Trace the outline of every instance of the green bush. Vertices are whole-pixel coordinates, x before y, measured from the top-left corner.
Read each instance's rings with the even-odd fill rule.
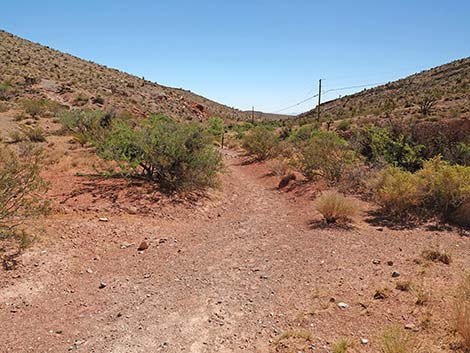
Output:
[[[114,121],[110,130],[101,142],[94,144],[102,158],[118,161],[125,170],[140,172],[147,178],[157,183],[163,188],[169,190],[185,190],[202,188],[215,185],[216,177],[222,166],[221,157],[212,144],[212,138],[202,126],[197,124],[179,124],[168,118],[161,116],[152,116],[134,128],[128,121],[118,120]]]
[[[299,156],[298,163],[301,170],[308,179],[313,179],[316,177],[321,177],[333,184],[338,183],[347,168],[355,162],[355,156],[354,152],[350,150],[346,141],[333,132],[328,132],[316,131],[309,140],[303,143],[299,149]]]
[[[217,142],[221,142],[222,141],[222,137],[225,131],[225,129],[224,120],[220,118],[216,117],[213,117],[208,119],[208,129],[209,133],[213,136],[215,141]]]
[[[25,112],[34,118],[43,113],[44,113],[45,109],[45,104],[44,100],[24,99],[21,103]]]
[[[385,212],[393,217],[397,217],[408,216],[412,213],[416,213],[424,198],[423,191],[423,182],[419,176],[410,172],[406,171],[394,166],[391,166],[382,171],[378,182],[375,186],[376,191],[376,195],[380,204]]]
[[[276,133],[272,131],[265,127],[257,126],[244,136],[242,146],[249,154],[254,155],[257,160],[265,160],[276,156],[279,151],[279,139]]]
[[[62,125],[64,130],[73,134],[79,142],[83,145],[88,141],[98,144],[102,142],[113,119],[115,119],[115,114],[112,112],[105,113],[100,111],[84,110],[72,110],[70,111],[64,111],[60,116],[60,122]]]
[[[388,128],[381,128],[373,126],[358,130],[353,139],[353,144],[358,152],[364,156],[367,161],[376,164],[384,163],[399,167],[411,171],[415,171],[421,168],[423,160],[422,156],[423,152],[424,146],[420,145],[413,145],[411,138],[400,133],[395,136]]]
[[[376,194],[381,205],[390,214],[401,217],[406,216],[437,217],[444,221],[448,221],[461,206],[470,202],[470,167],[450,164],[438,157],[425,162],[422,170],[415,173],[404,171],[396,167],[390,167],[384,170],[376,187]]]
[[[306,141],[311,138],[313,133],[318,130],[319,125],[315,123],[313,124],[308,124],[302,125],[300,126],[291,133],[289,137],[289,141],[294,142]]]

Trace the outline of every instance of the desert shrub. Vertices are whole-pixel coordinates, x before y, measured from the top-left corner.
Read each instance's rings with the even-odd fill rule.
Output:
[[[342,194],[335,191],[326,191],[320,196],[315,200],[314,206],[317,211],[322,214],[324,220],[328,223],[346,223],[352,220],[353,217],[357,215],[357,211],[358,207],[357,203],[352,199],[347,197]]]
[[[73,134],[79,142],[83,145],[88,141],[93,141],[96,145],[102,142],[106,133],[105,129],[109,127],[115,116],[113,112],[104,113],[100,111],[84,110],[73,110],[69,111],[64,111],[60,116],[60,122],[62,125],[64,131]]]
[[[270,161],[268,166],[270,171],[271,171],[271,174],[275,176],[282,177],[288,173],[289,167],[288,161],[284,159],[277,158]]]
[[[11,229],[21,224],[25,218],[41,214],[47,210],[47,202],[40,196],[48,187],[40,175],[42,156],[41,151],[29,145],[26,145],[20,148],[20,153],[18,154],[7,148],[0,148],[0,230],[6,228]]]
[[[294,142],[306,141],[310,139],[311,138],[313,133],[318,130],[319,126],[318,124],[314,123],[312,124],[308,124],[302,125],[297,128],[291,133],[289,137],[289,141]]]
[[[249,154],[254,155],[257,160],[265,160],[272,157],[276,156],[279,151],[278,149],[279,145],[279,139],[277,135],[274,131],[271,131],[265,127],[257,126],[244,136],[242,146]]]
[[[423,169],[416,174],[425,181],[424,198],[424,207],[444,220],[448,220],[460,206],[470,201],[470,166],[451,165],[447,162],[442,160],[439,156],[424,163]]]
[[[382,334],[381,345],[381,353],[416,353],[419,351],[419,347],[411,335],[398,326],[391,326],[385,330]]]
[[[0,102],[0,113],[5,112],[9,110],[9,108],[8,104],[4,103],[5,102]]]
[[[0,83],[0,100],[8,100],[12,98],[11,91],[12,93],[13,88],[12,84],[8,82],[2,82],[4,83]]]
[[[423,116],[427,116],[430,115],[435,105],[441,96],[441,94],[437,91],[427,91],[418,97],[418,99],[417,103],[419,107],[419,111]]]
[[[94,104],[103,105],[105,101],[104,98],[98,95],[99,96],[97,96],[92,99],[92,103]]]
[[[9,134],[10,143],[15,144],[26,140],[26,136],[21,132],[17,130],[13,130],[15,131],[11,131]]]
[[[32,142],[45,142],[46,138],[44,130],[39,127],[26,127],[22,129],[24,136]]]
[[[422,165],[423,160],[422,158],[424,146],[413,144],[410,136],[400,133],[393,134],[389,129],[372,126],[357,130],[353,139],[353,144],[358,152],[365,157],[367,161],[376,164],[388,164],[412,171],[418,170]]]
[[[345,339],[340,339],[340,340],[334,343],[332,347],[332,352],[335,353],[347,353],[352,344],[349,340]]]
[[[140,171],[147,178],[157,183],[163,188],[169,190],[180,190],[202,188],[215,185],[217,173],[221,170],[222,164],[221,157],[212,144],[212,138],[202,126],[197,124],[179,124],[168,118],[160,116],[152,116],[134,128],[129,122],[121,120],[115,121],[103,140],[95,145],[101,157],[119,162],[125,170]]]
[[[333,184],[338,183],[347,167],[352,165],[356,160],[354,152],[349,149],[347,142],[335,133],[316,131],[310,139],[302,144],[299,148],[298,164],[301,170],[308,179],[313,179],[316,177],[321,177]]]
[[[465,274],[457,288],[456,292],[456,296],[454,300],[453,311],[454,326],[456,331],[462,339],[462,343],[463,347],[466,351],[470,351],[470,273]]]
[[[55,117],[59,116],[61,112],[65,111],[67,108],[67,107],[55,101],[49,100],[44,100],[44,109],[48,112],[53,116]]]
[[[89,97],[85,96],[83,93],[79,93],[75,98],[74,103],[79,106],[83,106],[87,104],[89,100]]]
[[[44,100],[25,99],[21,101],[21,104],[26,113],[30,115],[30,116],[34,118],[43,113],[44,113],[45,109],[45,105]]]
[[[351,125],[351,124],[350,120],[342,120],[338,123],[337,130],[343,131],[348,131]]]
[[[376,193],[379,202],[386,212],[392,215],[403,217],[408,215],[437,217],[444,221],[448,221],[459,208],[470,200],[470,166],[451,165],[440,158],[440,156],[425,162],[422,169],[415,173],[404,171],[396,167],[389,167],[382,172],[376,187]]]
[[[215,141],[217,142],[221,142],[225,131],[225,127],[224,120],[220,118],[216,117],[213,117],[208,119],[208,129],[209,133],[213,136]]]
[[[393,217],[399,217],[408,216],[412,213],[417,211],[417,207],[422,204],[424,196],[423,192],[422,179],[417,175],[410,172],[404,171],[397,167],[388,167],[383,171],[379,177],[378,183],[375,186],[375,192],[379,203],[385,212],[386,213]]]
[[[421,255],[423,258],[429,261],[436,262],[440,262],[448,265],[449,264],[451,263],[451,255],[449,252],[443,251],[436,247],[437,248],[428,249],[423,251]]]

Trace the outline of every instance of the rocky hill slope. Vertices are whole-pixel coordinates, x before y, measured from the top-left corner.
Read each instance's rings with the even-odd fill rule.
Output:
[[[387,84],[327,102],[321,105],[322,118],[326,120],[363,119],[374,117],[401,117],[423,115],[436,118],[470,117],[470,58],[464,58],[444,65],[433,68]],[[316,108],[298,116],[299,118],[316,119]],[[430,98],[434,101],[429,111],[424,114],[421,110],[423,103]]]
[[[0,88],[0,94],[6,94],[6,88],[11,98],[19,97],[46,98],[71,107],[76,106],[97,109],[109,109],[126,110],[136,115],[143,116],[153,113],[162,113],[176,118],[183,119],[203,120],[212,116],[218,116],[226,119],[241,120],[248,116],[245,112],[222,105],[186,90],[166,87],[135,76],[66,54],[42,45],[23,39],[4,31],[0,31]]]

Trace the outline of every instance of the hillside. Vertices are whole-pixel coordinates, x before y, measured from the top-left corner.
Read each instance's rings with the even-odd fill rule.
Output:
[[[326,120],[359,119],[357,120],[389,116],[394,117],[402,117],[423,115],[420,112],[420,105],[425,96],[435,95],[437,100],[429,114],[430,117],[443,118],[470,117],[470,58],[464,58],[447,64],[430,69],[390,83],[327,102],[321,105],[322,118]],[[316,108],[298,116],[299,118],[316,119]]]
[[[75,106],[106,110],[111,108],[128,111],[135,115],[144,116],[150,113],[162,113],[176,118],[202,120],[212,116],[217,116],[227,119],[241,120],[247,115],[239,110],[231,108],[210,100],[186,90],[166,87],[135,76],[66,54],[42,45],[23,39],[4,31],[0,31],[0,84],[11,86],[10,93],[13,97],[43,97],[71,107]]]

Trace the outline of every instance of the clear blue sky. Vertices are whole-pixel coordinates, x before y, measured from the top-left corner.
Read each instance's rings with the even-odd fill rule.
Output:
[[[62,1],[41,0],[4,0],[0,8],[0,28],[33,41],[170,86],[185,88],[231,106],[249,110],[253,104],[257,109],[272,112],[288,106],[316,93],[318,78],[324,79],[324,89],[388,81],[470,55],[470,0],[388,0],[362,1],[238,0],[234,1],[148,0],[90,0]],[[291,109],[285,113],[306,111],[315,105],[313,100]],[[325,98],[330,99],[354,90],[329,93]]]

